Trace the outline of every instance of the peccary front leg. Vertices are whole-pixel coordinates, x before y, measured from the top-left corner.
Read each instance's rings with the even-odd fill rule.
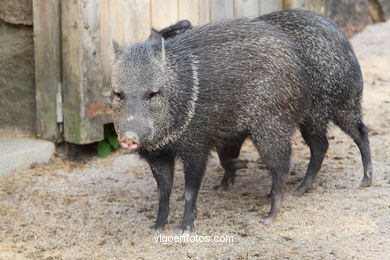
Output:
[[[238,159],[240,152],[241,147],[243,142],[244,142],[245,138],[239,138],[225,143],[222,145],[217,147],[217,152],[222,166],[225,172],[223,178],[220,183],[219,188],[225,191],[228,190],[229,183],[234,184],[236,172],[237,169],[245,168],[246,166],[244,162],[239,160]]]
[[[194,227],[194,221],[196,218],[197,213],[197,209],[196,204],[199,191],[205,171],[207,159],[207,152],[201,152],[193,153],[187,154],[183,159],[184,170],[185,176],[185,205],[184,216],[181,228],[182,234],[186,235],[191,233]]]
[[[174,156],[165,156],[163,157],[154,158],[147,160],[152,171],[153,175],[157,182],[158,189],[159,195],[159,203],[158,216],[154,228],[157,233],[163,231],[169,214],[169,201],[172,188],[173,181],[174,165]]]
[[[279,133],[271,128],[266,133],[266,130],[260,131],[251,137],[264,162],[269,169],[272,175],[271,204],[271,209],[268,215],[263,222],[266,225],[271,224],[276,218],[282,203],[283,196],[285,185],[285,179],[289,172],[290,167],[291,149],[290,133],[282,134],[284,133]]]

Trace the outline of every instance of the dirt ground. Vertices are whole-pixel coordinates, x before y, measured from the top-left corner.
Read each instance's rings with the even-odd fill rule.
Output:
[[[369,128],[374,170],[374,186],[362,189],[358,187],[363,175],[360,155],[353,141],[333,125],[329,131],[330,147],[320,173],[312,190],[302,197],[294,197],[292,193],[303,177],[309,158],[309,151],[298,134],[294,139],[292,171],[288,179],[287,190],[283,208],[276,222],[269,226],[264,226],[261,221],[269,209],[270,204],[266,196],[270,188],[270,176],[262,165],[252,145],[247,142],[240,157],[247,160],[249,168],[240,170],[235,184],[227,193],[213,189],[220,181],[223,172],[214,153],[212,155],[198,200],[198,217],[196,221],[196,234],[204,236],[233,236],[233,243],[177,243],[163,244],[154,240],[154,235],[150,228],[155,219],[158,204],[156,184],[147,166],[135,156],[118,152],[105,159],[94,158],[82,163],[66,161],[60,155],[53,159],[51,163],[16,172],[11,176],[0,181],[0,259],[7,259],[175,259],[216,259],[390,259],[390,22],[367,27],[365,31],[354,37],[352,41],[362,66],[365,79],[364,106],[365,121]],[[183,172],[178,164],[171,202],[171,220],[163,235],[178,235],[183,209]]]

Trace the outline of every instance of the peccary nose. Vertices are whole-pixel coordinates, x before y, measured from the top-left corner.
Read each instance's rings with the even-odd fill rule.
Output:
[[[120,140],[121,145],[122,147],[131,151],[132,151],[136,150],[139,146],[138,136],[135,133],[131,132],[126,132]]]

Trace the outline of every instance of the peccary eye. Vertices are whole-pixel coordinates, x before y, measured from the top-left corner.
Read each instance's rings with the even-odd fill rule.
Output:
[[[119,91],[113,91],[114,97],[119,99],[121,100],[125,99],[123,98],[125,97],[123,92]]]
[[[159,91],[150,91],[152,92],[148,92],[146,96],[147,101],[148,100],[151,100],[155,98],[155,97],[159,95]]]

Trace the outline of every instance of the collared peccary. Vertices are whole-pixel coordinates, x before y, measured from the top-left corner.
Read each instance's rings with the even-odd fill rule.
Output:
[[[203,177],[209,152],[212,147],[218,147],[228,141],[250,137],[272,174],[272,191],[271,210],[263,223],[268,224],[274,220],[278,212],[282,198],[285,176],[289,173],[291,149],[291,137],[301,121],[309,102],[307,91],[307,76],[298,53],[297,47],[287,34],[275,27],[257,19],[235,19],[221,21],[190,29],[166,40],[150,40],[121,48],[114,42],[115,56],[112,73],[112,83],[114,98],[112,106],[114,124],[122,146],[137,153],[147,161],[157,182],[159,193],[159,207],[155,230],[162,230],[166,223],[169,210],[169,201],[172,185],[175,158],[182,159],[185,177],[185,206],[182,230],[185,233],[191,232],[196,215],[196,202]]]
[[[360,67],[348,39],[340,30],[335,23],[324,17],[308,11],[298,10],[285,10],[263,15],[257,19],[278,27],[290,36],[298,46],[300,55],[309,77],[309,89],[312,99],[312,105],[300,127],[302,135],[311,152],[311,159],[304,179],[297,191],[297,195],[303,195],[312,184],[320,168],[328,147],[328,143],[326,135],[329,122],[332,121],[353,138],[359,149],[362,157],[364,171],[364,175],[361,185],[363,187],[370,186],[372,182],[372,168],[368,134],[367,129],[362,120],[361,103],[363,84]],[[217,149],[225,172],[224,176],[220,186],[227,190],[229,183],[234,181],[235,171],[232,161],[238,157],[243,140],[241,139]],[[171,29],[171,34],[175,35],[181,32],[180,23],[165,29],[165,35]],[[187,23],[185,30],[190,27]]]
[[[278,27],[292,37],[298,46],[300,55],[309,77],[310,92],[312,100],[311,108],[300,126],[302,135],[311,152],[310,162],[304,179],[297,191],[298,196],[304,194],[312,184],[320,168],[328,148],[327,129],[329,122],[333,122],[352,138],[360,150],[364,171],[361,187],[366,187],[372,185],[372,166],[367,127],[363,124],[361,103],[363,88],[363,81],[360,67],[349,40],[336,24],[327,18],[309,11],[297,10],[285,10],[262,16],[258,19]]]

